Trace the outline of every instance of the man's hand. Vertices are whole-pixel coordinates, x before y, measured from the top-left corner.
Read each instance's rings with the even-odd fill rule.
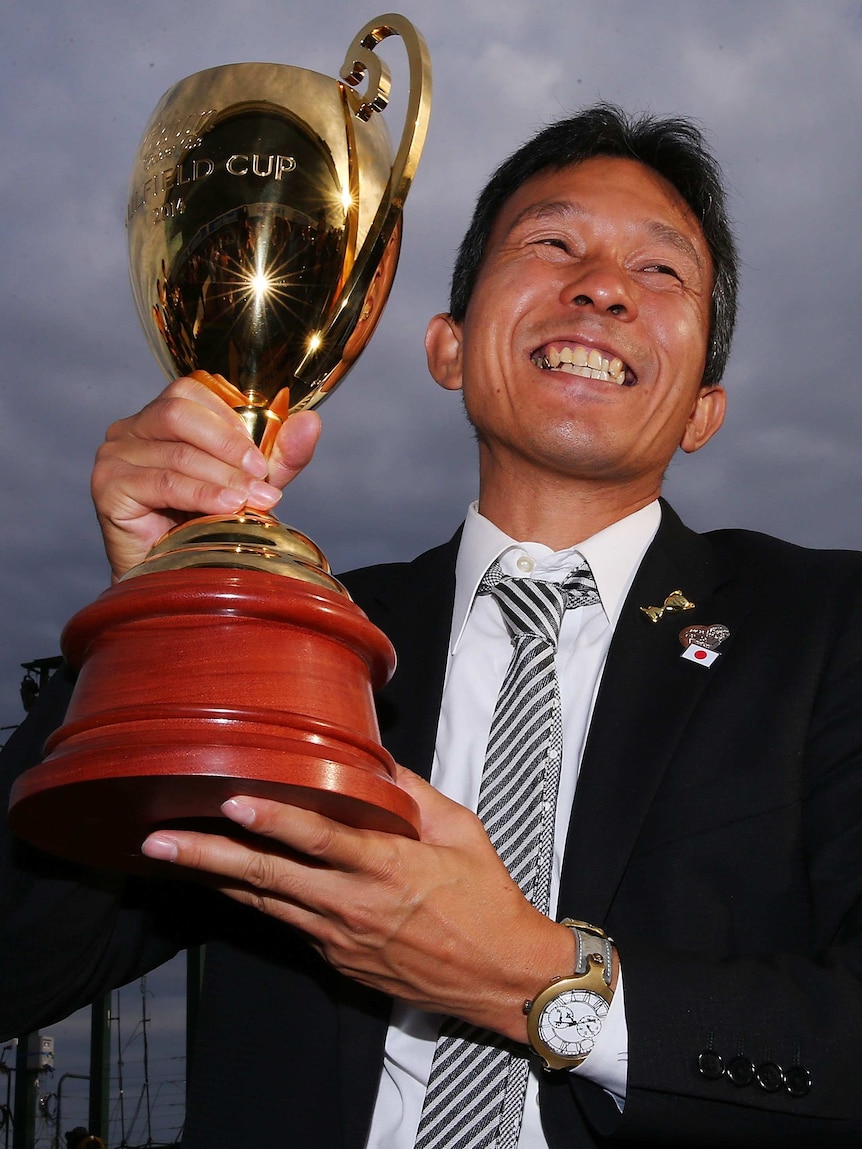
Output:
[[[151,548],[168,529],[194,515],[234,513],[247,505],[266,512],[281,498],[281,489],[309,462],[321,428],[318,417],[311,412],[294,414],[280,429],[269,463],[254,445],[239,416],[213,390],[198,379],[187,377],[172,382],[156,399],[136,415],[112,424],[97,454],[91,489],[114,581],[144,559]],[[228,397],[235,392],[237,406],[244,397],[220,377],[207,377],[201,371],[196,375],[210,379],[216,390]]]
[[[396,780],[419,803],[422,819],[422,841],[346,827],[316,813],[258,798],[237,797],[224,804],[224,815],[261,837],[240,842],[226,837],[170,830],[153,833],[142,846],[145,855],[207,873],[210,882],[234,899],[254,907],[302,931],[331,965],[350,977],[426,1010],[451,1014],[523,1042],[527,1039],[522,1004],[554,976],[570,972],[574,958],[571,931],[537,912],[524,897],[495,852],[478,818],[402,768]]]

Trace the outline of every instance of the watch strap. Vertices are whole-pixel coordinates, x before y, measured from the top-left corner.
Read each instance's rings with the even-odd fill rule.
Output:
[[[581,976],[587,973],[591,956],[595,954],[601,957],[603,965],[603,975],[606,985],[610,986],[612,980],[613,960],[613,940],[601,929],[585,922],[565,917],[561,923],[572,931],[575,942],[575,959],[574,976]]]

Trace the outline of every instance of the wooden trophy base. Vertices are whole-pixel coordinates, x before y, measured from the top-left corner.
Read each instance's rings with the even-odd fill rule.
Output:
[[[139,853],[143,839],[153,829],[173,827],[237,834],[236,827],[219,813],[222,802],[234,795],[262,796],[320,812],[345,824],[418,838],[419,815],[414,801],[393,782],[394,763],[380,743],[372,692],[386,682],[394,669],[394,651],[387,639],[346,596],[307,583],[258,570],[195,569],[146,574],[113,587],[71,619],[62,636],[65,657],[81,673],[64,724],[48,739],[46,760],[20,777],[12,791],[10,820],[15,833],[42,849],[81,862],[133,872],[148,872],[157,867]]]

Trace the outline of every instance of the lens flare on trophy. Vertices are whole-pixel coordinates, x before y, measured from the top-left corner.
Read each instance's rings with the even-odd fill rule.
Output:
[[[273,280],[264,272],[256,272],[250,279],[249,284],[255,296],[258,300],[264,300],[269,293],[273,290]]]

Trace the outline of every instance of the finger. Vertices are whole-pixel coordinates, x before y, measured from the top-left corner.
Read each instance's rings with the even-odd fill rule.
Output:
[[[174,382],[141,411],[131,417],[117,421],[106,432],[106,442],[122,444],[132,440],[175,442],[190,445],[254,477],[263,478],[266,473],[266,461],[251,439],[239,415],[198,382],[190,379],[181,379]]]
[[[266,512],[281,499],[281,489],[266,482],[267,461],[251,440],[241,418],[208,386],[213,383],[225,397],[234,398],[240,394],[224,379],[197,372],[198,378],[185,377],[174,381],[142,411],[111,426],[97,455],[90,486],[115,580],[139,562],[170,527],[194,514],[232,514],[249,504]]]
[[[258,797],[236,796],[223,803],[221,810],[227,818],[271,843],[277,848],[299,855],[304,863],[315,864],[318,869],[327,867],[343,873],[375,873],[381,868],[378,855],[389,855],[391,846],[402,840],[395,835],[348,826],[315,811]]]
[[[399,835],[348,826],[316,812],[257,797],[237,796],[221,805],[225,816],[266,839],[345,873],[364,873],[388,880],[404,854],[420,844]],[[420,813],[421,843],[425,845],[458,846],[474,845],[484,851],[493,850],[481,820],[473,813],[444,795],[415,773],[396,764],[395,782],[416,800]]]
[[[491,844],[481,820],[471,811],[447,797],[416,773],[396,763],[394,778],[397,785],[415,801],[419,809],[422,842],[428,845],[450,846],[455,845],[487,847]]]
[[[224,802],[221,810],[230,821],[254,833],[262,842],[251,839],[247,842],[229,837],[185,831],[159,831],[147,838],[142,848],[146,855],[224,877],[236,878],[258,889],[279,890],[282,883],[310,867],[318,874],[330,869],[341,871],[363,868],[357,864],[368,850],[368,838],[389,836],[347,827],[312,811],[261,798],[237,797]]]
[[[279,431],[270,457],[268,478],[270,483],[281,488],[297,476],[311,459],[321,431],[320,417],[314,412],[307,411],[294,413],[285,422]]]
[[[156,510],[175,510],[211,514],[238,510],[248,502],[268,509],[282,498],[281,490],[262,479],[258,479],[190,443],[155,439],[127,438],[104,444],[99,450],[92,480],[93,497],[99,514],[115,522],[122,522]]]
[[[314,938],[327,933],[327,917],[294,895],[291,889],[292,879],[299,887],[302,866],[282,855],[251,847],[233,839],[216,835],[171,830],[152,833],[142,844],[142,853],[150,859],[173,864],[193,873],[210,888],[215,889],[236,901],[278,918]]]
[[[91,490],[114,580],[118,579],[143,560],[167,530],[195,514],[225,515],[237,512],[250,503],[266,511],[279,501],[282,491],[264,482],[231,470],[192,448],[174,444],[125,442],[119,453],[112,443],[101,447],[91,482]]]
[[[304,914],[312,914],[322,919],[336,919],[344,903],[346,886],[356,887],[352,875],[272,842],[245,841],[213,834],[170,830],[153,832],[142,844],[142,852],[146,857],[174,864],[208,876],[219,889],[266,912],[275,912],[282,918],[281,904],[293,906]],[[296,914],[290,916],[291,923],[308,929],[307,919]]]
[[[346,883],[355,890],[357,878],[369,877],[388,885],[400,871],[398,852],[408,840],[397,836],[347,827],[312,811],[258,798],[238,797],[223,804],[222,811],[232,821],[259,836],[260,844],[192,832],[160,831],[148,838],[141,848],[145,855],[237,882],[250,890],[275,895],[329,918],[338,916],[344,905]]]
[[[225,802],[221,808],[226,817],[258,836],[286,860],[276,892],[287,895],[295,904],[310,909],[331,923],[350,921],[354,936],[377,933],[382,905],[397,905],[397,914],[408,913],[411,899],[403,894],[405,875],[422,865],[418,854],[427,847],[401,835],[347,826],[316,812],[256,797],[239,796]],[[318,926],[314,934],[323,942],[331,942],[333,938]],[[256,884],[258,874],[243,879]]]

